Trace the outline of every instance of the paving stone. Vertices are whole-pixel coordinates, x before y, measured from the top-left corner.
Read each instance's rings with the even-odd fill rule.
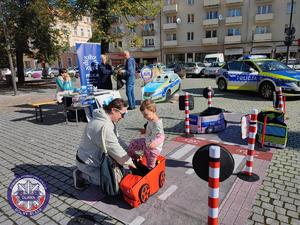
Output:
[[[254,213],[251,219],[256,222],[264,223],[264,216]]]
[[[279,225],[280,224],[279,221],[276,220],[271,218],[266,218],[266,224],[275,225]]]
[[[279,214],[277,214],[277,220],[278,220],[282,222],[289,223],[289,217]]]
[[[286,213],[286,209],[285,209],[281,207],[275,206],[274,209],[274,211],[280,214],[285,215]]]
[[[281,201],[292,204],[294,203],[294,199],[290,198],[291,197],[281,196]]]
[[[274,207],[273,205],[263,202],[262,204],[262,208],[268,210],[273,211]]]
[[[283,202],[278,200],[274,200],[273,203],[275,206],[283,207]]]
[[[300,220],[298,219],[296,219],[292,218],[291,221],[291,225],[300,225]]]
[[[299,219],[299,213],[295,212],[296,211],[287,210],[287,214],[286,212],[287,216],[288,216],[292,217],[296,219]]]
[[[253,206],[252,211],[253,212],[260,215],[263,215],[263,210],[264,212],[263,208],[255,206]]]
[[[273,212],[268,210],[265,210],[264,212],[264,216],[268,218],[276,219],[276,213]]]

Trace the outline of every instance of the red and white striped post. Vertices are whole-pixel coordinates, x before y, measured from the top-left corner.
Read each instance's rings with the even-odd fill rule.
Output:
[[[209,177],[208,184],[209,188],[208,203],[208,225],[218,225],[219,204],[219,187],[220,167],[220,147],[218,146],[213,146],[213,145],[209,147]]]
[[[278,95],[278,102],[279,100],[278,105],[278,110],[282,112],[284,112],[284,103],[283,98],[282,89],[281,87],[277,87],[277,90],[276,90],[278,94],[277,97]]]
[[[189,93],[187,92],[185,92],[185,130],[186,136],[189,136],[190,134],[190,130],[189,115]]]
[[[212,105],[212,89],[210,85],[208,88],[208,107],[211,107]]]
[[[253,161],[255,150],[255,143],[257,131],[257,121],[258,111],[257,109],[253,109],[251,114],[250,117],[249,131],[248,142],[247,161],[246,160],[245,174],[249,176],[252,176],[253,165]]]

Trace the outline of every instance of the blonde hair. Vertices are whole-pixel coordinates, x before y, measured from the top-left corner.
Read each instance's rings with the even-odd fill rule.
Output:
[[[152,112],[156,112],[156,105],[152,100],[148,99],[149,100],[145,100],[141,103],[140,110],[142,112],[146,109]]]

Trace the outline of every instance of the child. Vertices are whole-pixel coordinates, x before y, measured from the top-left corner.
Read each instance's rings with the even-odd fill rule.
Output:
[[[157,157],[161,151],[165,137],[163,129],[163,125],[162,121],[158,116],[156,112],[156,107],[155,103],[151,100],[146,100],[141,103],[140,110],[147,121],[146,131],[145,138],[136,139],[132,141],[129,146],[128,155],[132,157],[134,156],[135,151],[143,150],[145,156],[147,160],[147,167],[150,169],[154,168],[156,164]]]

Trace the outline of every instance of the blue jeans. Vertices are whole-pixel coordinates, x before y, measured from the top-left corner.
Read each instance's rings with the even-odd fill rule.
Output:
[[[134,94],[134,83],[131,83],[127,84],[126,82],[126,95],[128,99],[128,104],[130,108],[135,108],[136,106]]]

